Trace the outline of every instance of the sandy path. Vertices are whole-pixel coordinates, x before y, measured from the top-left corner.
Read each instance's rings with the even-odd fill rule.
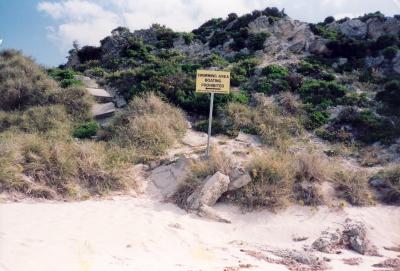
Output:
[[[77,202],[73,203],[8,203],[0,205],[0,270],[15,271],[36,270],[47,271],[102,270],[106,271],[127,270],[143,271],[156,270],[222,270],[226,267],[237,266],[241,263],[254,265],[249,270],[288,270],[283,266],[270,264],[245,255],[240,248],[269,247],[300,248],[305,244],[310,244],[326,227],[342,221],[347,214],[365,222],[369,230],[369,235],[378,247],[400,244],[400,208],[389,207],[349,208],[337,213],[322,207],[318,211],[302,207],[292,207],[278,214],[272,214],[266,211],[243,214],[235,208],[221,204],[217,206],[218,211],[232,220],[232,224],[224,224],[198,218],[183,211],[172,205],[141,198],[120,197],[113,200]],[[333,259],[329,264],[335,270],[373,270],[370,265],[383,259],[375,257],[363,257],[364,263],[360,266],[344,266],[339,259],[345,257],[360,257],[351,251],[340,255],[322,255]],[[292,242],[292,235],[311,237],[306,242]],[[394,255],[380,248],[380,252],[388,256]]]

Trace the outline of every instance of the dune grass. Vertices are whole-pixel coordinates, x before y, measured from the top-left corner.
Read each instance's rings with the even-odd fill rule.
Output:
[[[127,112],[118,117],[112,128],[112,141],[121,146],[130,146],[136,149],[138,154],[140,154],[143,160],[149,160],[161,155],[178,140],[185,134],[187,127],[186,119],[182,111],[163,101],[152,93],[144,96],[134,98],[129,105]]]

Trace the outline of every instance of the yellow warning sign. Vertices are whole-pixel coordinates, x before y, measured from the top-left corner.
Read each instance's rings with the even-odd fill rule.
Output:
[[[230,72],[221,71],[201,70],[197,70],[196,87],[196,92],[207,93],[229,94],[230,88]]]

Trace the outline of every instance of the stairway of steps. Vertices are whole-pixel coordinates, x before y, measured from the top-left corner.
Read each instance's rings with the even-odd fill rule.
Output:
[[[94,118],[99,124],[103,126],[107,126],[111,121],[116,112],[121,110],[127,104],[124,98],[118,95],[100,87],[95,80],[89,77],[85,76],[79,76],[78,80],[81,80],[84,84],[86,89],[91,96],[93,96],[96,103],[92,105],[91,112]]]

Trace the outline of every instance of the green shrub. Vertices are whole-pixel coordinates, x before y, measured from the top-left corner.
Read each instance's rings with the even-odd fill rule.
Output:
[[[297,70],[300,74],[307,76],[314,76],[319,74],[321,70],[321,68],[319,65],[310,63],[305,61],[301,61],[298,65]]]
[[[96,135],[99,128],[99,126],[97,122],[93,121],[89,121],[89,122],[84,123],[76,127],[73,132],[73,136],[76,138],[84,139],[85,138],[90,138]]]
[[[316,109],[311,109],[313,110],[308,110],[307,115],[307,119],[305,123],[305,127],[312,130],[327,124],[330,116],[328,112],[326,111],[320,111]]]
[[[258,33],[253,33],[249,35],[248,42],[248,48],[255,51],[258,50],[263,50],[264,48],[264,44],[266,40],[270,35],[270,34],[265,32],[262,32]]]
[[[327,25],[324,24],[310,24],[310,28],[313,33],[327,39],[332,40],[336,40],[338,39],[340,35],[338,31],[332,30],[325,26]]]
[[[174,40],[177,38],[178,38],[179,34],[175,32],[171,29],[164,26],[157,25],[153,25],[152,28],[154,28],[156,30],[156,34],[158,42],[157,42],[156,46],[157,48],[161,48],[168,49],[173,47]]]
[[[324,23],[326,24],[330,24],[334,22],[335,22],[335,18],[333,16],[329,16],[325,18]]]
[[[49,70],[49,75],[58,81],[61,81],[65,79],[74,79],[76,75],[76,72],[71,69],[65,69],[55,68]]]
[[[74,86],[84,86],[84,84],[81,80],[71,79],[64,79],[60,82],[60,86],[63,88],[66,88]]]
[[[182,36],[186,45],[190,45],[194,40],[195,37],[193,33],[186,33],[186,32],[182,34]]]
[[[329,82],[318,80],[310,80],[302,85],[300,89],[299,88],[299,93],[301,97],[306,103],[310,103],[314,105],[324,104],[327,105],[337,105],[341,98],[345,96],[347,91],[346,87],[335,82]]]
[[[268,77],[268,78],[275,79],[281,79],[286,77],[287,75],[288,77],[288,70],[287,68],[276,64],[272,64],[267,66],[262,69],[261,74]]]
[[[398,108],[400,104],[400,81],[398,80],[392,80],[385,84],[384,90],[377,93],[376,98],[377,100],[382,102],[389,107]]]
[[[81,63],[84,63],[93,60],[100,60],[101,58],[102,50],[100,47],[88,46],[84,46],[80,50],[79,49],[77,54]]]
[[[89,74],[93,75],[91,76],[99,77],[103,77],[107,74],[106,73],[104,69],[100,67],[96,67],[92,68],[88,70]]]
[[[385,59],[391,60],[396,56],[398,52],[398,48],[394,46],[389,46],[391,47],[386,47],[382,52],[383,56],[384,54]]]
[[[219,45],[223,45],[228,39],[228,36],[225,31],[221,31],[219,32],[215,32],[211,38],[210,39],[209,44],[210,48],[213,48]]]

